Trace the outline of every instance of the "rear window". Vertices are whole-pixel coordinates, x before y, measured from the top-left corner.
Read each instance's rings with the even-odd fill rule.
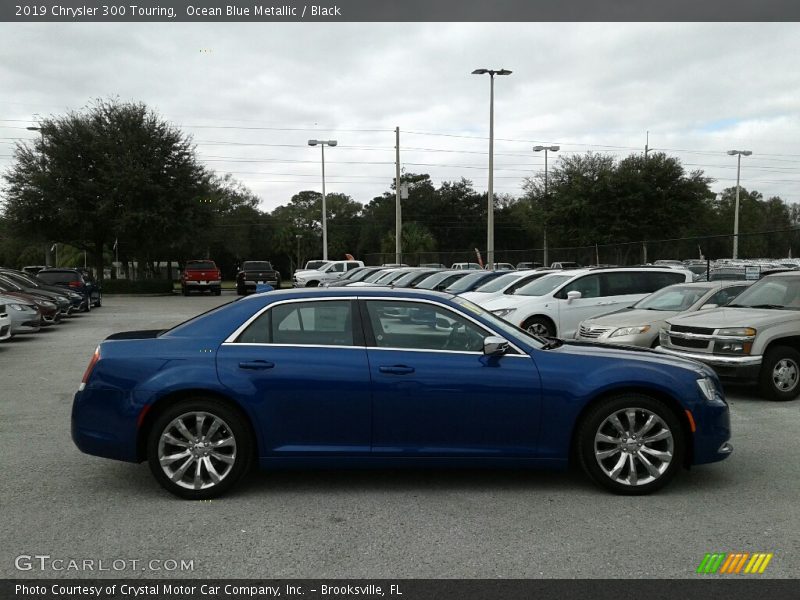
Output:
[[[211,270],[217,268],[213,261],[195,261],[193,262],[188,262],[186,265],[186,270]]]
[[[258,271],[272,270],[272,266],[270,262],[262,261],[248,261],[243,263],[243,270],[260,270]]]
[[[78,273],[69,271],[65,272],[54,272],[42,271],[38,273],[38,278],[48,284],[52,284],[67,283],[75,281],[80,281],[82,277]]]

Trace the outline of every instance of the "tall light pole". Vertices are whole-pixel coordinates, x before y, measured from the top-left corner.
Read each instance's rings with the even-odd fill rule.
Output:
[[[303,235],[299,234],[295,234],[297,247],[297,257],[296,270],[299,270],[301,268],[300,265],[300,241]]]
[[[327,146],[334,147],[339,143],[335,140],[308,140],[308,146],[321,146],[322,168],[322,227],[323,249],[323,260],[328,260],[327,227],[326,195],[325,186],[325,164],[324,147]]]
[[[44,151],[44,133],[41,127],[33,126],[29,126],[25,128],[29,131],[38,131],[41,137],[42,153],[42,157],[41,164],[43,175],[44,173],[45,166]],[[45,245],[45,264],[50,267],[51,259],[51,252],[52,250],[50,245]]]
[[[752,151],[746,150],[730,150],[726,153],[731,156],[736,155],[737,157],[737,177],[735,201],[734,226],[732,257],[734,259],[738,259],[738,244],[739,222],[740,190],[740,179],[741,157],[752,155]]]
[[[545,210],[548,210],[548,152],[556,152],[560,150],[560,146],[556,145],[550,146],[544,146],[538,145],[533,147],[533,152],[539,152],[544,151],[545,161],[545,181],[544,190]],[[543,266],[548,267],[548,262],[547,230],[547,224],[545,221],[543,235]]]
[[[481,68],[473,70],[472,74],[477,75],[481,75],[486,74],[490,75],[490,123],[489,146],[489,164],[488,187],[487,214],[487,261],[488,269],[493,270],[495,265],[494,262],[494,213],[493,190],[493,150],[494,128],[494,79],[495,75],[510,75],[512,71],[505,69],[494,70],[490,69]]]

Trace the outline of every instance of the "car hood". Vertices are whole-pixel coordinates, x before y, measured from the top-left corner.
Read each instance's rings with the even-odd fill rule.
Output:
[[[704,310],[699,312],[668,319],[669,324],[676,324],[716,329],[724,327],[755,327],[773,324],[793,319],[800,319],[800,311],[772,309],[736,308],[721,307],[721,308]]]
[[[593,342],[588,342],[565,340],[562,346],[547,351],[565,353],[580,356],[632,361],[646,364],[685,369],[693,372],[701,376],[707,376],[714,372],[710,368],[697,361],[660,353],[650,349],[631,346],[617,346]]]
[[[680,314],[679,311],[664,311],[637,309],[625,309],[605,315],[591,318],[582,322],[587,325],[626,327],[648,325],[665,320]]]
[[[489,311],[506,308],[516,308],[527,303],[539,301],[545,301],[552,298],[545,296],[519,296],[511,294],[513,295],[503,295],[502,297],[494,298],[483,305],[484,308]]]

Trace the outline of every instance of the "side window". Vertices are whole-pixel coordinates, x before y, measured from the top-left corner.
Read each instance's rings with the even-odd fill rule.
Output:
[[[397,301],[370,300],[365,303],[375,339],[375,346],[382,348],[393,348],[423,350],[443,350],[473,352],[483,352],[483,339],[488,335],[487,331],[449,309],[440,306],[424,303]]]
[[[347,270],[351,270],[357,268],[361,266],[359,263],[355,262],[348,262],[347,265]]]
[[[710,297],[703,305],[713,304],[719,306],[724,306],[741,293],[748,286],[732,286],[721,289]]]
[[[602,275],[603,283],[603,296],[619,296],[649,293],[651,291],[649,282],[647,278],[647,273],[629,271],[631,272],[616,272],[606,273]]]
[[[319,301],[290,303],[278,305],[259,316],[237,339],[237,343],[267,343],[297,345],[325,345],[354,346],[351,301]]]
[[[597,274],[591,274],[577,279],[564,286],[558,293],[558,298],[567,298],[568,292],[573,291],[581,292],[581,298],[595,298],[600,296],[600,276]]]
[[[335,263],[332,267],[328,272],[335,272],[339,273],[344,272],[345,268],[345,263]]]
[[[650,293],[676,283],[685,283],[685,277],[682,273],[667,271],[661,272],[650,272],[642,273],[643,277],[643,280],[647,282],[647,289],[643,291]]]

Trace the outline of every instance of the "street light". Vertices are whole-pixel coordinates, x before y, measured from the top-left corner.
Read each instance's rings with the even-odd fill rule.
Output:
[[[300,241],[303,235],[299,234],[295,234],[297,246],[297,265],[296,270],[300,269]]]
[[[495,75],[510,75],[512,71],[505,69],[494,70],[490,69],[480,68],[471,72],[475,75],[482,75],[486,74],[490,75],[490,125],[489,148],[489,165],[488,188],[487,213],[487,255],[488,269],[494,270],[494,213],[493,190],[493,149],[494,127],[494,79]]]
[[[544,151],[545,155],[545,183],[544,190],[545,206],[547,209],[548,197],[548,152],[556,152],[560,150],[560,145],[544,146],[538,145],[533,147],[533,152],[539,152]],[[544,225],[543,246],[543,266],[548,266],[547,234],[547,224],[546,221]]]
[[[322,167],[322,227],[323,249],[323,260],[327,260],[328,258],[327,232],[326,215],[326,203],[325,180],[325,168],[324,147],[327,146],[334,147],[339,143],[335,140],[308,140],[308,145],[311,146],[321,145]]]
[[[44,148],[44,133],[42,127],[32,126],[28,126],[25,130],[32,131],[38,131],[41,137],[42,153],[41,166],[43,174],[45,167]],[[50,258],[52,250],[52,247],[45,245],[45,261],[46,265],[50,266]]]
[[[739,221],[740,189],[740,178],[741,156],[751,156],[753,151],[745,150],[730,150],[726,153],[732,156],[737,155],[737,177],[735,203],[734,226],[732,257],[734,259],[738,259],[738,243]]]

